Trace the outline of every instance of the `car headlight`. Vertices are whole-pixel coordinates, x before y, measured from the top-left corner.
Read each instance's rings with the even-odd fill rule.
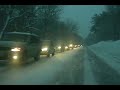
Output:
[[[16,52],[16,51],[20,51],[22,49],[20,48],[15,47],[17,48],[12,48],[11,51]]]
[[[14,54],[13,59],[18,59],[18,57],[19,56],[15,55]]]
[[[65,49],[68,49],[67,45],[66,47],[65,45]]]
[[[70,44],[69,47],[72,47],[74,45]]]
[[[61,46],[59,46],[58,49],[61,49]]]
[[[42,48],[42,51],[47,51],[49,49],[47,48]]]

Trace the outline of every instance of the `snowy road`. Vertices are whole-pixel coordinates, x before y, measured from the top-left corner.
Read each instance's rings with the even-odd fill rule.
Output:
[[[40,61],[28,63],[27,65],[19,67],[15,66],[9,67],[2,65],[4,66],[0,66],[0,84],[20,84],[37,85],[41,84],[41,85],[45,84],[46,85],[65,85],[71,85],[71,84],[75,85],[79,84],[83,84],[84,69],[83,65],[84,57],[84,53],[85,53],[83,48],[79,48],[74,50],[68,51],[61,53],[56,54],[54,57],[46,58],[47,57],[42,57]]]
[[[91,50],[80,47],[80,48],[73,50],[68,51],[61,53],[59,53],[52,57],[48,58],[43,56],[40,60],[36,62],[32,61],[32,60],[25,65],[21,66],[9,66],[1,64],[0,65],[0,85],[8,85],[6,84],[15,85],[120,85],[120,73],[117,71],[111,66],[102,59],[97,56],[95,52],[94,54]]]

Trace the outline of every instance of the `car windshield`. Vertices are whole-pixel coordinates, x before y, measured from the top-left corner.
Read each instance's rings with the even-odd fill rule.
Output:
[[[26,39],[27,35],[17,34],[4,34],[2,38],[0,39],[3,41],[11,41],[22,42],[26,42],[27,41],[27,37]]]

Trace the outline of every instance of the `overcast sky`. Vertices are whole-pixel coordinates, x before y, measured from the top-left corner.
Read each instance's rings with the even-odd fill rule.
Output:
[[[101,13],[105,8],[105,6],[103,5],[65,5],[64,8],[63,12],[61,16],[61,18],[62,20],[70,18],[71,19],[79,23],[80,27],[80,30],[79,31],[81,36],[84,38],[88,35],[90,28],[91,22],[90,24],[91,18],[92,16],[97,13]]]

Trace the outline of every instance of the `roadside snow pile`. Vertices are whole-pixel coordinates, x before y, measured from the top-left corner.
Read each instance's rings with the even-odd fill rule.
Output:
[[[87,48],[90,48],[98,57],[102,58],[102,60],[118,71],[120,72],[120,40],[116,41],[105,41],[107,42],[103,41],[98,43],[90,46]]]

